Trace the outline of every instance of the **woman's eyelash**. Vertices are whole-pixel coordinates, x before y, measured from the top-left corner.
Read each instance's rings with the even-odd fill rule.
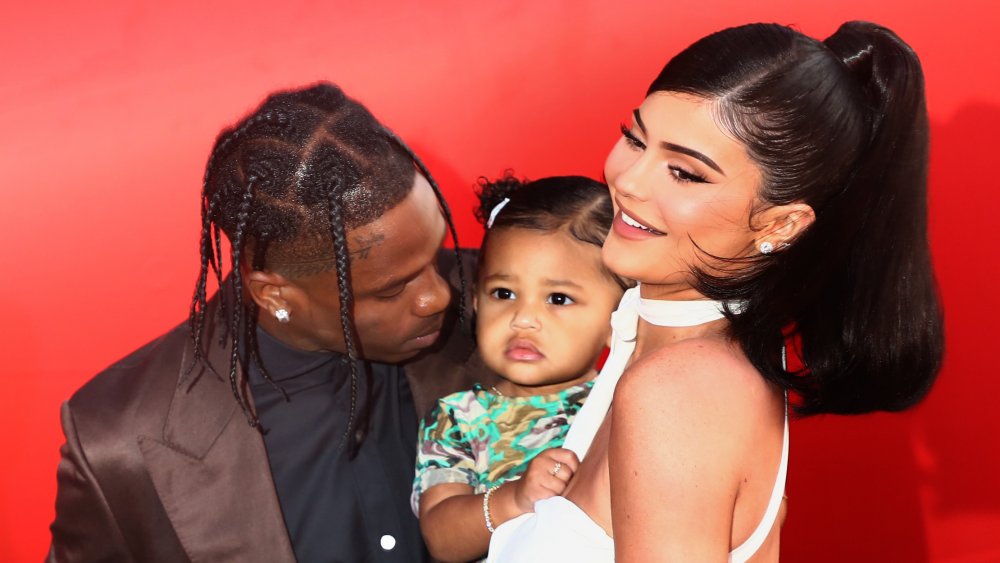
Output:
[[[706,183],[707,181],[705,177],[688,171],[675,165],[671,165],[667,167],[676,180],[680,182]]]
[[[645,145],[637,136],[633,134],[630,128],[623,122],[620,126],[621,133],[623,136],[632,147],[639,149],[645,149]]]
[[[679,182],[706,183],[707,179],[703,176],[686,170],[677,166],[672,165],[668,167],[673,177]],[[637,149],[644,150],[646,146],[631,130],[631,129],[624,121],[620,126],[621,134],[632,147]]]

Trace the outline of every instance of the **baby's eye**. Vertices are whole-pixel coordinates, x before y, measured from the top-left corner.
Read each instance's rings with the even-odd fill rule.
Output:
[[[491,291],[489,295],[494,298],[500,300],[508,300],[513,299],[516,297],[513,291],[506,288],[497,288]]]
[[[561,293],[554,293],[549,295],[547,302],[548,304],[559,305],[570,305],[576,302],[569,296],[565,294]]]

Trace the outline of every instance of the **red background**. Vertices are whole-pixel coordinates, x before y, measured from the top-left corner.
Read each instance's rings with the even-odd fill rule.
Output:
[[[928,401],[907,414],[816,418],[793,424],[789,518],[783,534],[783,554],[788,561],[1000,561],[1000,455],[997,451],[999,382],[994,357],[998,255],[987,231],[996,226],[998,197],[996,132],[1000,131],[999,13],[995,0],[944,3],[922,9],[905,0],[841,0],[808,6],[798,0],[633,2],[556,1],[471,3],[466,1],[410,2],[214,2],[185,0],[161,4],[115,1],[7,4],[0,19],[0,151],[3,330],[0,371],[0,560],[37,561],[46,550],[55,492],[59,404],[98,370],[185,318],[197,268],[198,200],[202,170],[216,132],[258,103],[267,91],[325,79],[340,83],[424,155],[453,206],[465,246],[477,245],[481,232],[471,218],[471,185],[478,175],[497,175],[509,166],[528,176],[575,173],[598,176],[621,121],[639,103],[646,86],[668,57],[702,35],[726,26],[753,21],[792,23],[808,34],[825,38],[845,19],[866,19],[886,24],[912,44],[924,62],[932,128],[931,236],[947,321],[947,362]]]

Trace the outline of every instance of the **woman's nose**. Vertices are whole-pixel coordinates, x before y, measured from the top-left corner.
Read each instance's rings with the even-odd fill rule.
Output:
[[[621,171],[611,182],[613,188],[618,195],[640,201],[645,201],[648,197],[647,183],[648,169],[649,164],[646,158],[639,157],[628,166]]]

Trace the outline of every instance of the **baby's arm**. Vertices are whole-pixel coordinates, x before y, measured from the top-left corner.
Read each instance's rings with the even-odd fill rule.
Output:
[[[483,507],[484,494],[474,494],[471,485],[455,483],[443,483],[431,487],[422,493],[419,502],[419,515],[422,534],[432,555],[443,561],[467,561],[483,557],[489,547],[490,533],[487,528]],[[526,512],[532,512],[535,501],[561,494],[579,465],[578,459],[572,451],[561,448],[552,448],[542,452],[530,462],[526,471],[520,479],[503,484],[490,495],[489,508],[491,523],[495,527]]]

